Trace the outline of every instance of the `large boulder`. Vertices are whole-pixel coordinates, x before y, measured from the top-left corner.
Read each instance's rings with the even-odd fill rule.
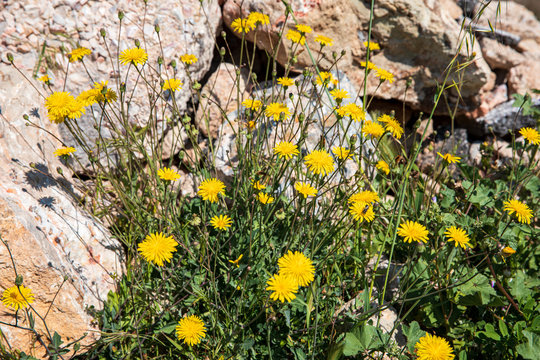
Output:
[[[374,64],[393,73],[395,77],[394,83],[384,82],[379,88],[379,82],[372,74],[367,91],[383,99],[405,101],[412,107],[417,109],[430,110],[433,105],[433,97],[437,86],[444,78],[444,72],[456,53],[463,35],[459,22],[454,19],[460,11],[452,1],[446,1],[444,7],[436,0],[383,0],[375,2],[372,36],[372,40],[381,44],[381,50],[374,53],[371,60]],[[329,67],[332,62],[332,51],[347,50],[338,65],[359,87],[364,81],[364,69],[359,66],[366,54],[364,43],[367,39],[370,11],[365,2],[352,0],[320,2],[294,0],[290,2],[294,16],[298,22],[311,26],[315,32],[307,35],[307,43],[313,56],[321,59],[319,64],[322,68]],[[247,40],[256,40],[258,47],[277,52],[277,61],[286,66],[291,42],[284,37],[279,42],[279,31],[285,33],[295,25],[291,15],[285,23],[285,7],[281,3],[258,0],[227,0],[223,8],[223,20],[228,27],[235,18],[257,11],[270,15],[270,25],[259,27],[258,31],[248,33]],[[478,45],[473,45],[466,54],[466,46],[462,46],[458,58],[460,64],[472,60],[460,80],[455,73],[449,79],[449,85],[454,80],[461,83],[460,95],[477,106],[478,94],[494,87],[495,76],[481,55]],[[334,46],[324,48],[320,53],[318,44],[312,41],[317,33],[334,39]],[[298,70],[311,65],[309,53],[305,50],[297,55],[298,62],[293,67]]]
[[[44,90],[40,84],[30,83],[11,67],[0,63],[0,76],[3,80],[0,92],[0,235],[9,247],[18,274],[23,277],[25,286],[31,289],[35,297],[32,307],[43,317],[47,312],[46,323],[51,333],[58,332],[65,344],[88,334],[80,343],[87,345],[99,337],[95,320],[86,309],[93,307],[100,309],[109,292],[115,288],[115,277],[123,273],[121,244],[110,235],[106,228],[79,206],[80,197],[70,182],[69,170],[52,152],[61,145],[57,126],[50,123],[42,104]],[[0,325],[3,338],[14,349],[22,350],[39,358],[47,358],[45,350],[29,331],[10,326]],[[16,272],[5,244],[0,244],[0,291],[14,286]],[[12,325],[16,323],[15,312],[1,304],[0,321]],[[46,343],[44,324],[36,317],[36,331]],[[18,324],[26,328],[30,324],[20,310]],[[33,125],[23,118],[24,114],[30,115],[29,120]]]

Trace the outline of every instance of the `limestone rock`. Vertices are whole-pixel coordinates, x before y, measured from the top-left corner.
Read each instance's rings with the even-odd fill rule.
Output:
[[[529,60],[526,61],[510,69],[507,78],[508,87],[510,94],[516,94],[514,93],[523,94],[527,93],[536,98],[540,98],[540,95],[532,92],[533,89],[540,89],[540,77],[535,74],[540,74],[540,62]]]
[[[536,121],[531,115],[523,115],[519,108],[513,106],[514,100],[511,100],[495,107],[489,113],[482,117],[476,119],[476,125],[475,129],[476,135],[480,135],[491,134],[490,128],[497,135],[502,137],[508,135],[509,131],[514,131],[524,127],[535,127]],[[533,100],[533,106],[540,107],[540,99]]]
[[[23,276],[25,286],[30,288],[35,296],[34,307],[43,317],[51,305],[47,318],[47,325],[51,331],[57,331],[66,343],[75,340],[87,333],[81,344],[88,344],[98,337],[96,325],[91,315],[86,312],[86,307],[100,308],[109,291],[114,289],[116,275],[121,275],[123,271],[121,246],[101,224],[78,206],[79,197],[69,181],[69,171],[52,152],[62,144],[52,136],[59,136],[56,125],[51,124],[41,103],[41,97],[19,73],[9,66],[0,64],[0,72],[3,82],[0,92],[1,115],[0,120],[0,234],[10,247],[18,274]],[[45,349],[26,331],[8,326],[0,325],[1,332],[11,346],[39,358],[46,358]],[[0,286],[2,290],[14,285],[15,273],[6,247],[0,243]],[[0,321],[15,324],[14,311],[2,306]],[[32,123],[48,131],[51,135],[33,126],[27,126],[22,114],[28,114]],[[39,334],[44,335],[44,325],[36,319],[36,329]],[[28,326],[28,322],[19,311],[19,325]],[[61,170],[65,176],[60,175],[57,169]],[[38,89],[42,85],[34,84]]]
[[[249,71],[245,69],[240,70],[237,66],[228,63],[221,63],[218,68],[211,76],[201,92],[202,96],[195,119],[196,126],[204,135],[213,139],[217,139],[219,128],[225,119],[225,115],[237,109],[243,98],[247,98],[246,85],[248,81]]]
[[[496,40],[485,37],[481,39],[482,51],[484,58],[491,68],[492,69],[502,69],[507,70],[525,61],[525,57],[511,47],[501,43]]]

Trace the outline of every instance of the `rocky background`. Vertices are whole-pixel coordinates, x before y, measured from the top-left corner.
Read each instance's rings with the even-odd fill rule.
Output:
[[[114,289],[114,277],[122,273],[122,247],[100,223],[77,205],[81,196],[74,187],[68,170],[52,153],[62,142],[31,126],[26,126],[25,114],[67,145],[75,146],[73,140],[63,127],[48,123],[43,104],[46,88],[34,78],[48,73],[56,90],[64,88],[76,94],[92,85],[86,71],[97,81],[108,81],[113,90],[118,74],[111,70],[109,55],[133,46],[137,38],[149,54],[148,66],[158,68],[157,58],[161,53],[169,70],[171,60],[187,53],[195,54],[200,60],[191,67],[191,81],[200,83],[209,100],[198,104],[187,90],[177,92],[175,100],[199,130],[199,146],[203,148],[220,136],[230,141],[220,145],[223,153],[234,143],[214,102],[229,112],[235,112],[237,92],[231,90],[239,65],[239,41],[229,27],[233,19],[257,10],[269,15],[271,24],[261,29],[256,40],[259,51],[254,71],[263,74],[266,67],[264,51],[277,50],[279,64],[285,67],[288,56],[288,40],[279,41],[278,33],[293,28],[293,21],[285,23],[284,4],[274,0],[203,0],[171,0],[149,1],[146,9],[143,0],[99,1],[85,0],[2,0],[0,4],[0,179],[0,235],[9,245],[19,273],[36,296],[35,308],[46,313],[61,285],[46,322],[68,342],[89,333],[82,343],[88,343],[96,338],[96,327],[87,307],[99,308],[108,291]],[[489,138],[502,158],[508,155],[508,130],[536,124],[533,117],[518,115],[511,94],[529,92],[538,107],[540,99],[531,89],[540,89],[540,0],[500,1],[502,15],[496,20],[497,1],[491,1],[479,22],[474,16],[484,2],[469,0],[376,0],[372,39],[382,46],[374,55],[371,62],[392,72],[397,80],[391,84],[386,82],[375,92],[375,83],[368,85],[368,92],[376,95],[371,110],[395,111],[397,118],[405,121],[409,132],[418,120],[422,121],[421,112],[430,112],[436,88],[446,67],[456,53],[463,23],[472,28],[475,35],[469,37],[469,52],[464,47],[458,55],[459,62],[472,61],[461,80],[461,94],[449,92],[448,106],[456,111],[455,138],[459,146],[457,155],[474,162],[480,159],[480,144]],[[311,26],[315,32],[332,38],[335,46],[323,49],[321,67],[330,66],[333,51],[346,51],[338,67],[352,92],[362,86],[364,71],[359,65],[365,58],[364,42],[367,38],[370,0],[290,0],[297,21]],[[181,125],[165,123],[166,115],[157,134],[165,146],[164,158],[175,156],[182,150],[188,154],[192,147]],[[45,355],[29,333],[0,324],[5,343],[40,357]],[[447,105],[436,108],[436,116],[428,131],[432,147],[439,149],[443,146],[442,134],[450,127]],[[145,126],[148,118],[148,99],[141,87],[132,100],[130,121],[136,126]],[[13,286],[15,274],[6,246],[0,245],[0,290]],[[85,59],[86,68],[80,63],[70,63],[68,82],[64,83],[68,59],[66,54],[78,45],[92,49],[92,55]],[[84,118],[80,121],[89,142],[95,142],[98,135],[89,119]],[[218,49],[224,45],[223,31],[233,54],[221,64]],[[195,188],[194,179],[184,172],[182,191],[191,195]],[[298,75],[311,61],[304,51],[293,66]],[[15,323],[13,312],[3,307],[0,311],[0,322]],[[242,69],[241,95],[255,90]],[[430,166],[433,150],[426,149],[419,163],[425,168]],[[224,156],[219,163],[225,177],[231,165]],[[11,66],[5,55],[12,53],[20,73]],[[126,12],[119,36],[118,10]],[[177,77],[188,83],[184,70],[179,65]],[[82,157],[78,171],[84,173],[88,162]],[[488,20],[497,27],[494,33],[489,32]],[[99,30],[105,28],[107,47]],[[154,26],[160,26],[159,40]]]

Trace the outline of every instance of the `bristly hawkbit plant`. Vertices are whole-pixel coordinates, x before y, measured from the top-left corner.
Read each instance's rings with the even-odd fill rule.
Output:
[[[537,223],[539,181],[537,152],[540,136],[535,128],[520,129],[524,141],[513,138],[514,159],[508,164],[497,164],[488,141],[482,147],[482,164],[472,167],[454,153],[438,153],[432,172],[422,177],[416,163],[427,133],[414,141],[417,128],[409,129],[391,114],[369,112],[375,94],[367,94],[367,82],[392,83],[395,75],[371,62],[371,53],[381,47],[370,39],[374,4],[372,0],[365,63],[365,80],[358,94],[341,87],[340,49],[335,49],[331,66],[321,70],[315,50],[333,46],[332,34],[319,34],[295,18],[288,3],[284,22],[294,24],[294,29],[278,34],[289,48],[290,60],[278,77],[277,51],[268,53],[268,66],[262,73],[254,74],[255,46],[246,40],[246,35],[263,36],[259,29],[269,25],[268,15],[254,12],[233,21],[232,30],[241,35],[240,59],[254,90],[245,97],[240,86],[240,70],[236,74],[237,111],[227,114],[222,107],[223,129],[218,140],[208,139],[208,150],[200,147],[202,137],[189,114],[182,113],[176,103],[175,92],[190,91],[193,104],[217,105],[203,100],[202,84],[192,81],[189,66],[199,60],[192,54],[179,54],[173,59],[151,59],[139,42],[115,55],[109,52],[112,70],[120,74],[115,83],[88,81],[88,88],[75,95],[49,87],[45,102],[50,120],[68,129],[89,160],[86,166],[76,150],[60,142],[56,155],[72,159],[92,177],[84,190],[83,205],[108,223],[114,235],[124,242],[128,256],[127,270],[97,316],[101,325],[101,339],[87,349],[84,358],[295,359],[337,359],[350,356],[432,359],[475,358],[488,353],[500,359],[537,354],[539,314]],[[475,60],[471,45],[465,39],[468,56],[460,55],[462,42],[438,87],[428,122],[432,122],[437,106],[451,88],[459,92],[467,65]],[[147,125],[140,129],[130,124],[130,99],[136,86],[145,86],[151,106]],[[96,128],[109,128],[111,136],[91,145],[77,123],[82,114],[93,117]],[[181,151],[166,158],[160,136],[166,130],[177,131],[180,125],[192,147],[189,152],[175,132],[173,147]],[[307,51],[313,64],[296,78],[292,71],[298,52]],[[185,197],[180,185],[186,172],[196,180],[197,193]],[[70,61],[83,61],[89,50],[80,47],[70,52]],[[18,296],[27,294],[21,285],[19,294],[12,291],[4,303],[24,305]],[[389,311],[396,313],[397,321],[383,329],[381,319]],[[221,148],[227,134],[234,134],[231,149]],[[230,48],[225,35],[221,36],[226,46],[218,51],[222,60]],[[178,64],[186,68],[187,78],[176,78]],[[127,81],[130,71],[141,76],[137,83]],[[101,37],[107,46],[108,35],[102,30]],[[406,343],[396,342],[397,332]],[[453,120],[456,110],[448,108]]]

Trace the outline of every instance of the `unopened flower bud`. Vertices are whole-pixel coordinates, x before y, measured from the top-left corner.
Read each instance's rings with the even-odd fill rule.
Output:
[[[225,48],[223,47],[221,47],[220,50],[220,56],[223,56],[221,57],[225,56],[226,52]]]
[[[135,46],[139,48],[140,46],[140,42],[137,38],[134,43],[135,43]]]
[[[256,73],[252,73],[251,75],[253,82],[256,82],[257,80],[257,75]]]
[[[200,90],[202,86],[200,83],[196,82],[195,82],[192,87],[193,90]]]
[[[160,27],[157,23],[154,27],[156,33],[159,33],[160,31]]]
[[[56,169],[58,174],[63,175],[63,169],[61,167],[57,167],[57,169]]]
[[[173,59],[170,63],[173,68],[176,69],[177,65],[176,61]]]
[[[18,286],[22,286],[23,284],[23,279],[22,275],[17,275],[15,281],[15,285]]]
[[[222,38],[225,39],[226,37],[226,33],[227,32],[223,31],[221,33]]]
[[[159,65],[163,65],[163,58],[160,56],[159,55],[157,61]]]
[[[357,136],[358,135],[354,134],[350,137],[350,145],[353,146],[356,144],[357,140]]]
[[[332,54],[333,59],[337,59],[338,54],[337,53],[336,51],[333,51]]]
[[[123,11],[119,11],[118,13],[118,17],[120,21],[121,20],[123,19],[125,15]]]
[[[450,136],[450,131],[446,130],[444,134],[445,139],[446,138],[449,138]]]
[[[12,54],[11,53],[7,53],[7,60],[11,63],[13,63],[14,59]]]
[[[106,36],[106,32],[104,28],[101,28],[100,30],[100,34],[104,39]]]
[[[341,56],[345,56],[346,55],[346,51],[344,50],[341,51]]]
[[[28,121],[29,119],[29,117],[26,113],[25,115],[24,113],[23,118]]]

